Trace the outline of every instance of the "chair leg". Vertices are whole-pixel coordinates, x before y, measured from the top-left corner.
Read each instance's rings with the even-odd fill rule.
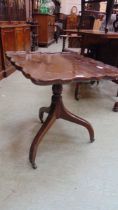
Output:
[[[78,100],[79,100],[79,89],[80,85],[77,81],[75,89],[75,99]]]
[[[65,52],[65,47],[66,43],[67,35],[62,35],[63,39],[62,52]]]

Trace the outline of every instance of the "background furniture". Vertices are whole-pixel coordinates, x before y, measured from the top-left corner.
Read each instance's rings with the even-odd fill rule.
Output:
[[[94,26],[94,24],[92,28],[92,25],[91,28],[89,27],[90,28],[86,28],[84,27],[86,20],[87,22],[87,17],[93,17],[95,22],[102,19],[105,13],[104,12],[100,12],[100,2],[108,2],[105,0],[81,0],[81,19],[80,24],[81,28],[80,29],[92,29]]]
[[[71,15],[67,15],[66,29],[77,29],[79,24],[80,18],[80,16],[75,14],[69,14]]]
[[[65,28],[66,30],[67,20],[67,15],[66,15],[62,13],[61,12],[58,16],[58,20],[56,15],[55,19],[56,17],[55,21],[56,19],[55,24],[55,30],[54,37],[56,42],[58,42],[59,37],[63,35]]]
[[[54,42],[54,35],[55,21],[55,17],[54,15],[42,14],[33,14],[33,20],[38,23],[39,27],[38,40],[38,44],[44,46],[46,46]]]
[[[86,55],[88,57],[90,57],[108,64],[114,66],[118,67],[118,33],[113,32],[109,32],[105,33],[104,31],[83,30],[80,30],[79,32],[82,38],[81,39],[81,54]],[[75,90],[75,97],[78,101],[79,97],[79,85],[77,82]],[[85,54],[85,50],[87,47],[87,53]],[[113,82],[115,82],[117,83],[118,78],[115,79],[117,80]],[[118,110],[118,109],[115,108],[114,111]]]
[[[29,49],[30,51],[30,26],[27,24],[3,24],[5,25],[0,25],[1,30],[1,34],[3,45],[3,47],[4,51],[8,51],[12,50],[17,51],[25,50]]]
[[[95,18],[93,16],[88,16],[90,15],[86,16],[82,16],[84,17],[80,16],[81,17],[77,16],[76,17],[77,19],[75,20],[78,20],[78,26],[76,21],[76,26],[75,23],[71,25],[71,28],[67,28],[66,30],[63,30],[64,34],[65,35],[61,37],[63,37],[63,46],[62,50],[63,52],[65,51],[66,39],[68,36],[68,47],[71,48],[81,48],[81,36],[79,32],[79,30],[84,29],[93,29],[94,22]],[[68,35],[66,38],[65,34]]]
[[[96,31],[85,30],[81,31],[80,29],[80,33],[82,36],[82,43],[81,41],[82,48],[81,52],[84,53],[84,49],[86,48],[88,49],[87,54],[87,56],[89,56],[104,62],[108,64],[118,66],[118,55],[117,50],[118,44],[118,34],[116,33],[111,33],[105,34],[109,31],[108,30],[109,27],[113,29],[113,21],[114,15],[111,16],[114,6],[116,9],[116,4],[113,3],[116,1],[112,0],[109,0],[111,1],[106,1],[107,5],[106,6],[106,16],[104,20],[104,24],[103,27],[101,27],[102,32],[99,31],[99,30],[95,32]],[[87,12],[85,5],[86,4],[88,4],[88,2],[92,4],[92,2],[104,2],[95,0],[91,1],[83,0],[82,3],[83,14]],[[112,25],[109,26],[109,21],[110,21]],[[117,23],[117,19],[115,22]],[[111,18],[111,22],[110,20]],[[117,28],[116,29],[117,31]]]
[[[71,37],[70,35],[69,40],[69,42],[68,47],[71,48],[76,48],[81,47],[81,35],[79,34],[79,30],[84,29],[93,29],[95,19],[94,16],[89,16],[89,15],[87,16],[80,16],[79,24],[78,29],[78,33]]]
[[[21,50],[30,50],[30,27],[27,23],[26,25],[26,15],[25,0],[19,1],[21,0],[13,0],[15,1],[9,0],[4,0],[0,1],[0,79],[1,79],[6,76],[7,76],[12,72],[14,71],[13,67],[6,59],[4,55],[4,52],[10,50],[14,51]]]
[[[0,55],[1,53],[0,61],[1,65],[0,66],[0,76],[1,80],[4,76],[7,76],[14,71],[13,67],[11,66],[4,56],[4,52],[7,51],[13,51],[26,50],[30,50],[30,26],[26,24],[7,24],[5,23],[0,25],[0,37],[1,41],[0,48]]]
[[[106,16],[105,21],[104,30],[101,34],[99,31],[97,32],[95,32],[91,30],[91,39],[89,35],[89,31],[85,36],[80,32],[82,32],[80,27],[79,30],[75,37],[69,37],[70,40],[72,40],[76,38],[76,43],[79,43],[79,47],[81,48],[81,53],[85,55],[85,48],[87,48],[87,51],[86,56],[93,57],[91,58],[97,59],[106,63],[112,65],[118,66],[118,53],[117,48],[118,50],[118,45],[117,34],[109,34],[108,31],[108,24],[113,10],[114,4],[114,0],[110,0],[108,1],[104,1],[104,2],[108,3],[106,5]],[[93,11],[93,17],[97,17],[94,15],[96,14],[102,15],[98,13],[100,12],[95,10],[87,9],[90,7],[87,7],[89,3],[90,4],[93,5],[94,3],[97,4],[97,8],[99,6],[98,4],[104,0],[82,0],[81,3],[82,9],[81,13],[80,26],[84,26],[83,21],[84,18],[88,19],[88,15],[92,14]],[[78,82],[76,85],[75,93],[75,97],[78,101],[79,86]],[[63,41],[63,49],[64,51],[65,44],[64,42],[66,38],[64,36]],[[85,30],[85,34],[87,31],[88,30]],[[73,45],[71,46],[70,44],[71,48]],[[86,39],[85,37],[86,35]]]
[[[99,12],[100,6],[100,0],[92,0],[86,1],[88,0],[82,0],[81,3],[81,16],[76,16],[78,15],[72,14],[69,17],[70,21],[69,22],[67,17],[67,24],[68,22],[66,29],[70,30],[73,29],[78,29],[78,32],[75,32],[75,36],[69,36],[69,45],[67,46],[70,48],[76,48],[81,47],[81,36],[79,34],[79,30],[84,29],[93,29],[94,27],[96,28],[100,26],[100,18],[103,17],[103,13]],[[72,33],[68,34],[70,35]]]
[[[32,0],[32,17],[34,22],[38,22],[37,23],[39,27],[38,32],[38,45],[43,46],[47,46],[52,43],[54,42],[54,38],[55,22],[55,15],[45,14],[40,14],[39,11],[40,2],[36,0]],[[56,0],[55,3],[56,5]]]
[[[105,11],[106,15],[105,28],[105,32],[109,31],[108,30],[107,26],[111,17],[112,11],[113,13],[113,8],[117,8],[118,1],[116,0],[81,0],[82,12],[82,16],[84,15],[91,14],[97,18],[99,18],[99,16],[103,15],[101,14],[103,13],[99,12],[100,8],[100,2],[106,2],[106,13]]]
[[[29,24],[31,31],[31,51],[34,51],[38,49],[38,41],[39,27],[38,23],[30,20],[26,22],[28,23],[26,24]]]
[[[102,49],[104,51],[108,44],[109,48],[111,44],[111,46],[112,46],[115,40],[116,48],[117,49],[118,45],[117,46],[118,40],[118,33],[112,32],[105,33],[104,31],[84,30],[80,30],[79,32],[82,37],[81,44],[81,54],[85,54],[85,50],[86,48],[88,49],[87,56],[89,56],[98,60],[100,60],[108,64],[118,66],[118,62],[115,55],[115,58],[113,55],[114,52],[112,51],[111,51],[112,53],[106,51],[106,53],[102,53]],[[115,52],[117,54],[117,51],[116,49]],[[116,63],[114,61],[115,59]],[[101,48],[101,51],[100,50]],[[100,54],[101,53],[101,56]]]

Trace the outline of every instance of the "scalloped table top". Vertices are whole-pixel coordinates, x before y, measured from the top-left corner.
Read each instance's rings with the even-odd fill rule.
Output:
[[[47,53],[33,52],[29,53],[23,52],[6,52],[6,55],[13,65],[25,75],[25,77],[30,78],[33,83],[41,85],[48,85],[62,83],[62,84],[74,81],[96,80],[105,79],[118,79],[118,68],[108,65],[90,58],[85,57],[75,52],[63,53]]]

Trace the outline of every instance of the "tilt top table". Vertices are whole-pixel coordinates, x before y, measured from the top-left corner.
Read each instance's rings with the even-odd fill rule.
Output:
[[[27,54],[26,52],[7,52],[6,55],[7,57],[16,68],[22,72],[25,77],[31,80],[34,84],[39,85],[52,85],[52,90],[53,92],[51,104],[49,107],[44,107],[40,108],[39,113],[39,118],[43,124],[36,135],[31,145],[29,155],[29,159],[34,169],[36,168],[35,160],[38,146],[41,141],[46,133],[55,121],[56,119],[61,118],[68,121],[78,124],[85,127],[89,133],[91,143],[94,141],[94,131],[90,123],[83,119],[73,114],[66,109],[63,103],[61,94],[62,92],[62,85],[67,83],[81,81],[90,80],[111,79],[118,78],[118,69],[114,67],[111,67],[102,63],[75,53],[35,53],[37,52]],[[43,123],[43,115],[45,112],[48,113],[47,119]]]

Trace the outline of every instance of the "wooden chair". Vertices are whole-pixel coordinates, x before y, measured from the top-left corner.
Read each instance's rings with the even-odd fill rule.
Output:
[[[81,35],[79,34],[79,30],[84,29],[93,29],[93,27],[95,19],[94,17],[90,15],[91,16],[84,15],[86,16],[81,15],[83,16],[80,16],[79,20],[78,25],[76,23],[76,28],[74,23],[74,28],[69,28],[71,29],[67,28],[68,29],[64,30],[64,34],[62,35],[63,41],[63,45],[62,50],[63,52],[68,50],[66,49],[65,49],[67,37],[68,39],[68,47],[71,48],[81,48]]]

